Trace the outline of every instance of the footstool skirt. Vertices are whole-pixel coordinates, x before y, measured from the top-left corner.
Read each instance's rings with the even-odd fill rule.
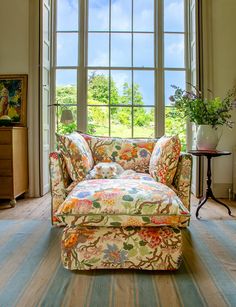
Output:
[[[75,270],[106,269],[134,269],[157,270],[175,270],[179,268],[182,256],[182,242],[181,231],[177,228],[165,226],[159,227],[91,227],[68,226],[63,230],[62,243],[62,252],[61,256],[63,265],[66,269]]]

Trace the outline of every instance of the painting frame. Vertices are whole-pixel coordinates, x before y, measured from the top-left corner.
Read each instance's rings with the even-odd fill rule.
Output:
[[[0,77],[0,116],[5,115],[9,116],[12,120],[11,125],[16,126],[27,126],[27,102],[28,80],[28,74],[1,74]]]

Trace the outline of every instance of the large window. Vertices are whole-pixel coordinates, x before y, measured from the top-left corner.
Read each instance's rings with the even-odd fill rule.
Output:
[[[177,133],[181,135],[182,143],[186,143],[186,134],[185,123],[182,119],[174,120],[171,115],[171,107],[168,97],[173,93],[172,84],[185,87],[187,67],[187,41],[186,32],[187,18],[185,0],[80,0],[57,0],[55,5],[54,40],[54,61],[53,70],[55,78],[55,99],[60,106],[57,107],[57,129],[61,132],[69,132],[75,130],[85,130],[96,135],[105,135],[125,137],[152,137]],[[60,123],[61,111],[66,108],[72,110],[75,116],[74,123],[66,124]]]

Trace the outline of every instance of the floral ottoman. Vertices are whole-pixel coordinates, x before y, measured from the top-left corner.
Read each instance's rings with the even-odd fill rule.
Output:
[[[66,199],[57,210],[56,215],[67,226],[64,230],[62,240],[62,261],[65,267],[72,270],[76,269],[113,268],[132,268],[156,270],[171,270],[179,268],[182,251],[181,231],[177,228],[188,221],[190,214],[174,191],[167,186],[154,180],[146,175],[143,179],[110,179],[88,180],[78,183]]]

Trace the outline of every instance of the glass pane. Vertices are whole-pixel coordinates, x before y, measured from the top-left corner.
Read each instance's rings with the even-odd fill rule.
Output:
[[[60,104],[76,104],[77,102],[77,85],[76,87],[77,81],[77,71],[75,70],[63,70],[60,69],[56,70],[56,101]]]
[[[184,30],[184,0],[164,0],[164,31],[177,32],[183,32]]]
[[[120,34],[114,33],[116,34],[111,34],[111,66],[124,67],[131,66],[131,34]]]
[[[133,4],[134,6],[134,21],[133,28],[134,26],[134,31],[145,31],[149,32],[154,31],[154,0],[134,0]]]
[[[136,105],[154,105],[155,100],[154,81],[155,80],[153,71],[134,71],[133,74],[134,89],[134,93],[133,104]]]
[[[79,16],[78,9],[78,0],[57,0],[57,30],[60,31],[78,31],[78,14]]]
[[[165,109],[165,134],[168,135],[176,135],[176,134],[180,137],[181,143],[181,151],[186,151],[186,120],[182,118],[177,116],[177,117],[171,112],[173,112],[173,108],[169,106],[166,106]]]
[[[111,136],[128,138],[132,137],[132,132],[131,125],[132,121],[131,120],[132,116],[131,107],[111,107]]]
[[[88,121],[88,125],[87,132],[94,135],[101,136],[109,136],[109,108],[107,107],[101,107],[89,106],[88,109],[88,115],[87,117]]]
[[[88,70],[88,83],[87,87],[88,93],[88,102],[86,102],[90,105],[102,105],[109,104],[109,71],[105,70],[96,71],[92,70]]]
[[[182,34],[165,34],[164,50],[165,48],[164,56],[165,62],[164,60],[165,66],[165,67],[182,68],[185,66],[184,61],[184,35]]]
[[[49,34],[50,36],[50,19],[49,12],[48,7],[47,9],[44,5],[43,14],[43,26],[44,38],[42,39],[49,41],[50,37]]]
[[[74,33],[58,33],[57,36],[57,66],[77,66],[78,64],[78,34]]]
[[[101,67],[105,66],[109,66],[109,36],[108,34],[98,33],[89,33],[88,36],[88,66],[101,66]]]
[[[96,0],[89,0],[89,31],[108,31],[109,29],[109,0],[104,0],[100,1]]]
[[[132,1],[130,0],[112,0],[111,3],[111,31],[131,31],[132,10]]]
[[[136,137],[148,137],[152,138],[156,135],[154,135],[155,129],[155,109],[154,107],[150,108],[144,107],[135,107],[134,109],[133,126],[134,124],[133,132],[133,136]]]
[[[134,67],[154,67],[154,35],[152,34],[134,34],[133,37],[133,44],[134,42],[133,49],[134,49],[133,54],[133,63]]]
[[[65,106],[67,107],[57,107],[56,110],[57,117],[56,115],[57,132],[62,134],[69,133],[70,133],[77,130],[77,125],[76,121],[77,115],[77,107],[75,106],[71,107]]]
[[[169,99],[170,96],[173,95],[175,90],[171,87],[171,85],[175,85],[182,88],[183,89],[185,89],[186,85],[185,76],[185,72],[183,71],[166,71],[165,74],[165,104],[166,106],[171,105],[171,103]]]
[[[131,104],[132,102],[132,76],[131,71],[121,70],[117,71],[111,71],[111,104]]]

